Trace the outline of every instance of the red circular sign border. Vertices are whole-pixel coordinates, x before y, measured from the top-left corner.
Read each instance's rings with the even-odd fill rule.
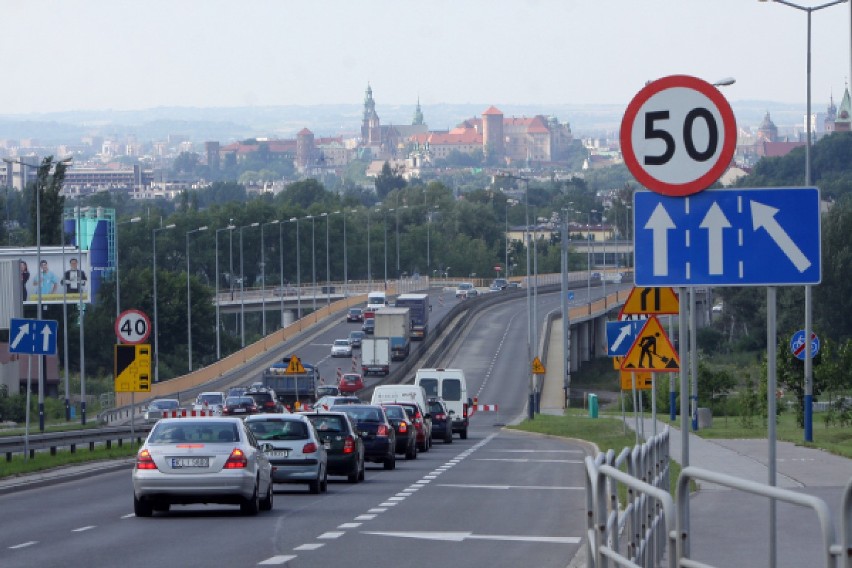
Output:
[[[730,105],[718,89],[704,80],[689,75],[671,75],[647,84],[631,101],[626,110],[621,123],[620,140],[623,159],[629,170],[642,185],[654,192],[669,196],[684,197],[704,190],[718,180],[730,164],[736,150],[736,121]],[[722,117],[725,134],[722,149],[716,164],[705,174],[693,181],[682,184],[673,184],[656,179],[644,170],[638,161],[632,146],[632,126],[640,109],[651,97],[664,90],[677,87],[688,88],[698,91],[709,98],[715,105]]]
[[[124,344],[136,345],[144,343],[150,336],[151,330],[151,320],[145,313],[140,310],[134,309],[129,309],[124,311],[116,318],[114,326],[116,337]],[[138,341],[128,341],[123,338],[121,334],[119,325],[123,317],[129,314],[138,314],[146,321],[148,330],[145,336]]]

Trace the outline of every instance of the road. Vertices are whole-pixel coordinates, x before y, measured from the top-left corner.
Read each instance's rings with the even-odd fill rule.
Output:
[[[21,491],[0,497],[5,520],[0,536],[4,568],[85,565],[91,567],[144,567],[166,563],[183,566],[252,566],[256,565],[331,566],[345,558],[349,565],[395,566],[401,563],[412,566],[460,565],[565,567],[579,548],[585,528],[584,447],[573,442],[510,431],[502,427],[524,415],[527,396],[527,311],[525,297],[493,307],[469,322],[465,336],[441,364],[466,369],[470,396],[476,396],[481,404],[498,404],[499,412],[480,412],[472,418],[469,439],[446,444],[437,441],[431,450],[410,461],[400,460],[394,472],[369,464],[365,483],[354,485],[333,477],[327,495],[310,495],[303,486],[278,486],[273,512],[242,518],[234,506],[174,506],[170,514],[142,520],[133,515],[130,470],[107,474],[49,487]],[[330,340],[355,325],[342,322],[306,347],[306,361],[316,353],[328,356]],[[559,306],[558,293],[539,296],[538,317]],[[457,301],[449,291],[433,309],[434,316]],[[338,366],[333,359],[318,357],[323,373]]]

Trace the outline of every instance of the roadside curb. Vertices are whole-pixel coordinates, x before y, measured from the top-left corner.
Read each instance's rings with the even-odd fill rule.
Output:
[[[39,488],[111,472],[131,469],[136,458],[125,458],[120,460],[101,461],[60,467],[33,473],[24,474],[0,479],[0,496],[28,489]]]

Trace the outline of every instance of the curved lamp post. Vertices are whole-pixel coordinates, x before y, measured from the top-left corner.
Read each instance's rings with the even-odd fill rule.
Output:
[[[300,248],[299,225],[299,220],[297,217],[293,217],[288,221],[296,223],[296,247],[297,269],[297,319],[301,320],[302,316],[301,299],[301,271]]]
[[[280,221],[276,219],[272,221],[261,224],[261,266],[262,272],[261,279],[262,293],[261,291],[262,299],[262,335],[266,337],[266,316],[265,297],[266,293],[265,270],[264,234],[264,226],[269,225],[279,224]]]
[[[236,228],[233,224],[231,219],[231,223],[227,227],[218,229],[216,230],[215,255],[216,290],[216,348],[217,360],[221,359],[220,338],[220,325],[219,276],[219,259],[218,234],[223,231],[232,231]],[[229,279],[232,278],[232,273]]]
[[[189,235],[199,232],[206,231],[209,227],[203,226],[186,232],[186,251],[187,273],[187,310],[188,360],[188,369],[190,373],[193,369],[192,364],[192,345],[191,322],[191,316],[192,312],[191,307],[190,270],[189,239]]]
[[[158,232],[175,228],[176,225],[173,223],[160,228],[156,228],[152,230],[153,260],[153,288],[154,316],[153,320],[154,334],[154,383],[159,382],[158,363],[159,359],[158,340],[158,313],[157,290],[157,268],[156,237]]]
[[[244,273],[244,264],[243,233],[244,229],[261,226],[259,222],[255,222],[241,227],[240,228],[240,237],[239,241],[240,251],[240,314],[241,312],[240,323],[241,347],[245,347],[245,323],[244,282],[245,278]]]

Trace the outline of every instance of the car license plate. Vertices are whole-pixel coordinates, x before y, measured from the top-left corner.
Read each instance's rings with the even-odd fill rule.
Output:
[[[246,410],[242,408],[238,408],[233,410],[234,413],[245,413],[246,411]]]
[[[331,444],[329,441],[325,441],[323,444],[326,450],[331,449]]]
[[[267,456],[273,458],[285,458],[289,456],[289,450],[270,450],[272,451],[267,452]]]
[[[173,469],[186,468],[205,468],[209,467],[209,458],[206,457],[200,458],[179,457],[181,458],[171,458],[171,466]]]

